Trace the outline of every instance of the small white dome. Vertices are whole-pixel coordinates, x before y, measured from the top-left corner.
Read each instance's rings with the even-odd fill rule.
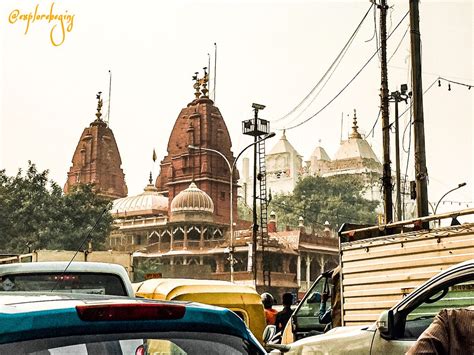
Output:
[[[161,214],[167,214],[168,206],[168,198],[159,193],[157,189],[150,183],[144,190],[144,192],[138,195],[118,199],[114,200],[111,212],[115,217],[142,216]]]
[[[171,203],[171,214],[182,212],[203,212],[214,213],[214,205],[212,200],[208,194],[202,190],[198,188],[193,181],[188,188],[182,191],[177,195],[174,198]]]

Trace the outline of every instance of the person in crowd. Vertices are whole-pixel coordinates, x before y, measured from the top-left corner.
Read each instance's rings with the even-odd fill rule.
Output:
[[[282,311],[281,311],[277,313],[275,326],[276,324],[276,331],[277,333],[284,330],[285,327],[293,312],[292,308],[291,307],[293,303],[293,295],[290,293],[284,293],[282,297],[282,303],[284,307]]]
[[[269,293],[266,292],[261,295],[261,299],[264,307],[266,321],[267,325],[275,325],[276,317],[276,316],[278,312],[273,308],[274,300],[273,296]]]
[[[474,354],[474,306],[460,309],[444,309],[439,312],[431,324],[420,336],[415,344],[410,348],[406,354],[410,355],[417,354]]]

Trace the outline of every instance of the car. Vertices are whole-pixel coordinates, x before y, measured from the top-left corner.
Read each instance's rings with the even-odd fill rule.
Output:
[[[474,259],[453,266],[441,272],[424,283],[390,309],[381,313],[378,320],[372,324],[364,326],[357,326],[337,327],[322,335],[310,336],[287,345],[270,343],[275,334],[275,330],[269,326],[265,329],[263,337],[267,347],[277,351],[271,353],[306,354],[405,354],[421,334],[431,323],[434,317],[440,310],[448,308],[466,308],[474,305]]]
[[[127,354],[138,355],[167,353],[176,354],[251,354],[262,355],[267,353],[238,316],[228,309],[191,302],[161,301],[133,298],[83,294],[55,293],[43,294],[37,293],[4,292],[0,296],[0,354],[101,354]]]
[[[20,263],[4,264],[0,265],[0,293],[7,291],[38,291],[99,294],[106,295],[126,296],[133,297],[134,294],[131,282],[124,267],[117,264],[93,262],[33,262],[29,263]]]

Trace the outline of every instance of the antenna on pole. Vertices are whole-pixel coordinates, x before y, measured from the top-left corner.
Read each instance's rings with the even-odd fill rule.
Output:
[[[214,62],[214,69],[213,86],[213,100],[215,104],[216,98],[216,83],[217,65],[217,45],[215,41],[214,45],[215,49]]]
[[[209,72],[208,75],[210,81],[212,69],[211,66],[211,60],[210,53],[207,53],[208,59],[208,64],[207,68],[209,69]],[[212,99],[211,90],[211,86],[209,83],[209,98]]]
[[[344,114],[345,113],[341,112],[341,123],[340,138],[340,143],[342,143],[343,137],[343,126]]]
[[[108,104],[107,121],[107,126],[109,126],[110,115],[110,111],[111,95],[111,91],[112,73],[110,69],[109,72],[109,95]]]

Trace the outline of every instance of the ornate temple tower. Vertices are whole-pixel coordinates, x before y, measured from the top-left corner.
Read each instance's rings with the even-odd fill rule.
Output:
[[[72,159],[72,165],[67,175],[67,180],[64,187],[64,192],[68,193],[75,184],[85,184],[89,183],[94,184],[94,190],[101,196],[111,199],[115,199],[127,196],[127,187],[125,181],[125,176],[121,167],[121,157],[112,131],[102,119],[101,109],[103,104],[100,91],[97,96],[98,104],[96,118],[88,127],[84,129],[77,146]]]
[[[231,165],[235,159],[231,150],[231,139],[224,120],[219,110],[209,98],[207,86],[208,76],[205,70],[203,78],[198,79],[197,72],[194,78],[195,99],[182,109],[176,121],[170,136],[167,148],[168,153],[160,163],[160,173],[156,180],[156,186],[160,192],[169,197],[170,205],[175,196],[189,187],[191,182],[210,196],[214,204],[214,222],[229,224],[230,210],[230,171],[224,159],[216,153],[204,150],[189,149],[189,145],[204,148],[217,150],[225,156]],[[233,201],[234,221],[237,221],[237,182],[239,177],[238,172],[234,168],[233,185]]]

